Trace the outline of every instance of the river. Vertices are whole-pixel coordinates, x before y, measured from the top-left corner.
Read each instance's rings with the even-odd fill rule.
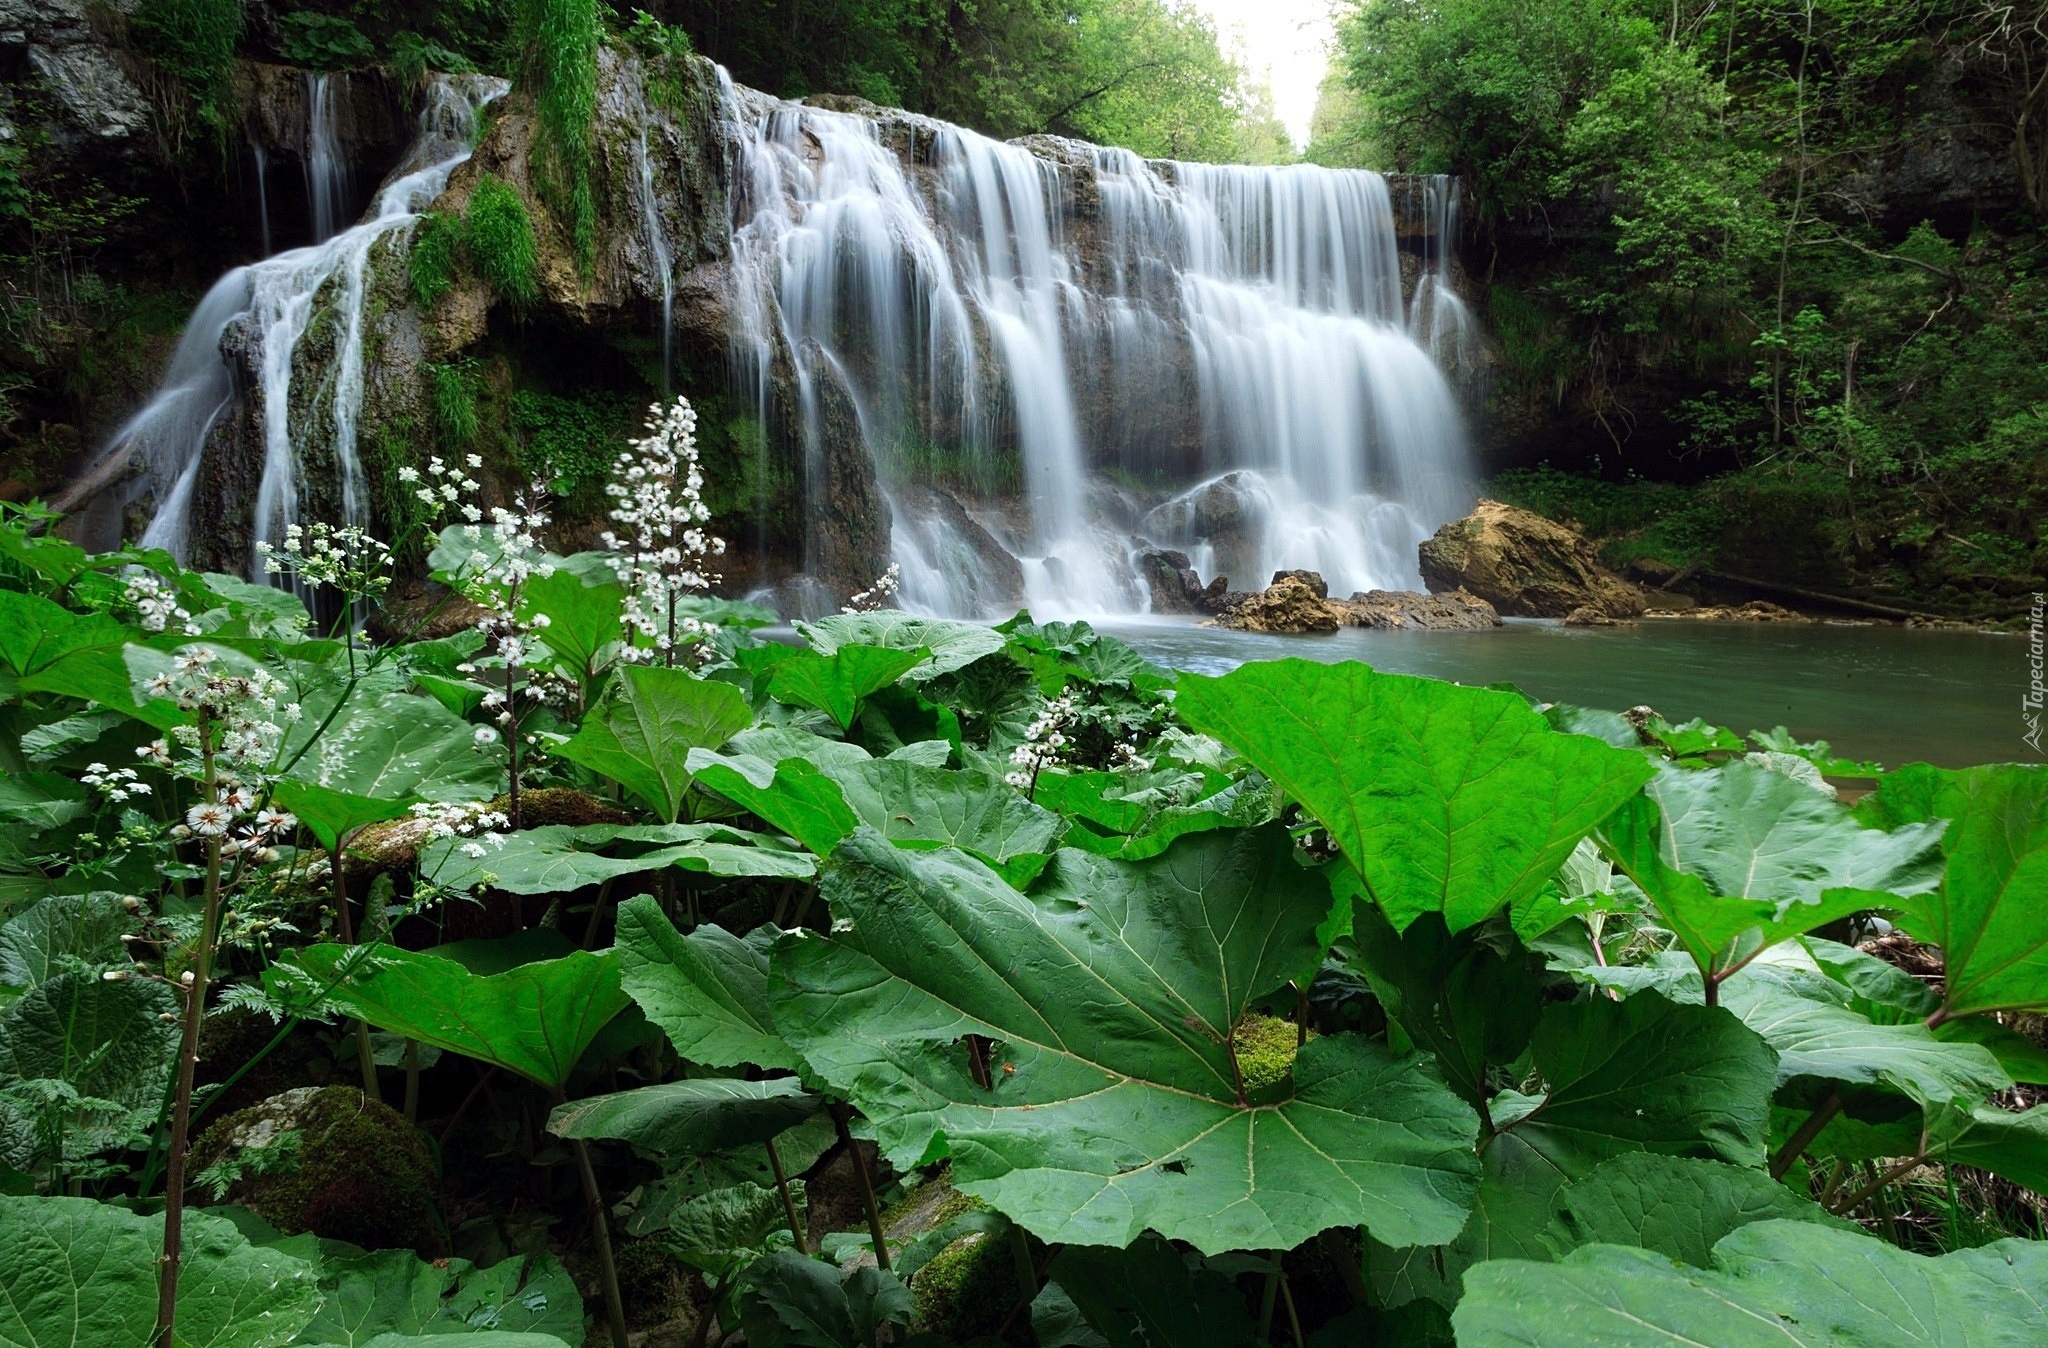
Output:
[[[1952,768],[1993,761],[2041,762],[2042,755],[2023,741],[2021,698],[2029,679],[2025,637],[1857,625],[1646,622],[1623,628],[1576,629],[1552,621],[1516,620],[1489,632],[1392,632],[1350,628],[1329,636],[1274,636],[1204,628],[1187,619],[1110,619],[1096,624],[1168,668],[1218,674],[1246,661],[1298,657],[1322,661],[1361,660],[1377,668],[1475,684],[1512,683],[1533,697],[1617,710],[1647,703],[1673,722],[1697,716],[1740,731],[1784,725],[1802,740],[1826,739],[1838,754],[1893,766],[1918,760]]]

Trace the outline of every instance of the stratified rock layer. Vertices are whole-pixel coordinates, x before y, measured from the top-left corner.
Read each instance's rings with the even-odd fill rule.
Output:
[[[1502,615],[1562,618],[1581,608],[1590,608],[1611,618],[1631,618],[1643,613],[1642,592],[1602,565],[1590,544],[1570,528],[1525,510],[1483,498],[1467,517],[1447,524],[1418,547],[1420,569],[1426,585],[1436,594],[1461,588],[1492,604]]]

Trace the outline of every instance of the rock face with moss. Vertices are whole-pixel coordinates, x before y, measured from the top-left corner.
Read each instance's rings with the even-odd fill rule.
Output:
[[[201,1184],[214,1180],[225,1202],[243,1206],[287,1233],[307,1232],[372,1248],[410,1248],[430,1257],[445,1253],[444,1227],[435,1200],[437,1172],[427,1140],[394,1109],[366,1098],[357,1088],[336,1086],[294,1089],[218,1120],[200,1136],[193,1149],[193,1172]]]
[[[1418,547],[1421,575],[1434,594],[1463,589],[1491,604],[1504,616],[1561,618],[1584,606],[1613,618],[1634,618],[1644,610],[1642,593],[1603,565],[1589,543],[1571,529],[1522,509],[1484,498],[1467,517],[1445,525]]]

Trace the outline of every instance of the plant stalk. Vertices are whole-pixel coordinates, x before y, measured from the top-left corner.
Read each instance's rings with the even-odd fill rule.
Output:
[[[807,1233],[796,1209],[785,1172],[773,1139],[765,1140],[765,1146],[790,1230],[798,1253],[808,1255],[810,1251]]]
[[[1828,1096],[1788,1140],[1774,1158],[1769,1168],[1770,1178],[1780,1181],[1827,1125],[1843,1108],[1843,1100],[1838,1090],[1831,1090]]]
[[[596,1243],[610,1336],[614,1348],[629,1348],[628,1334],[617,1272],[602,1195],[598,1186],[586,1141],[576,1138],[569,1141],[576,1163]],[[555,1093],[555,1104],[565,1103],[565,1099],[559,1089]]]
[[[867,1160],[848,1127],[849,1108],[843,1104],[833,1104],[831,1114],[840,1138],[849,1152],[859,1181],[874,1250],[879,1268],[887,1272],[891,1266],[886,1238]]]

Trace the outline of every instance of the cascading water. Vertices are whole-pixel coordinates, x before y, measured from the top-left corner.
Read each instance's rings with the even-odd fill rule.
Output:
[[[360,222],[315,245],[294,249],[229,273],[216,283],[189,321],[163,384],[142,411],[114,437],[105,453],[126,456],[143,465],[141,479],[156,505],[142,542],[167,548],[183,561],[189,551],[193,495],[212,429],[237,400],[235,372],[223,352],[224,338],[235,328],[247,349],[261,414],[262,469],[254,506],[252,540],[276,543],[301,514],[301,502],[319,488],[332,491],[346,523],[365,523],[367,500],[355,444],[364,386],[363,349],[367,267],[372,248],[389,235],[410,227],[471,152],[477,113],[510,87],[500,78],[466,75],[436,77],[428,89],[415,140]],[[316,317],[331,325],[333,349],[321,385],[294,407],[294,356]],[[308,481],[309,447],[317,441],[332,455],[334,484]],[[251,575],[263,575],[260,559],[251,556]]]
[[[724,83],[723,117],[734,140],[734,363],[768,425],[774,361],[788,361],[791,407],[813,492],[824,469],[826,386],[843,393],[894,508],[893,548],[908,605],[961,615],[995,610],[956,521],[904,505],[905,494],[939,480],[978,484],[1017,507],[974,512],[971,527],[996,537],[1021,563],[1024,597],[1038,613],[1130,612],[1146,603],[1130,556],[1144,543],[1183,548],[1247,586],[1287,566],[1320,569],[1336,591],[1417,586],[1415,544],[1469,503],[1470,478],[1455,397],[1432,354],[1464,316],[1447,279],[1454,191],[1446,180],[1415,319],[1404,311],[1395,220],[1385,179],[1369,172],[1160,163],[1065,142],[999,143],[949,125],[897,114],[883,121],[771,99]]]
[[[648,132],[655,121],[645,102],[644,94],[636,81],[631,87],[632,97],[626,113],[629,124],[638,126],[638,135],[633,145],[635,172],[633,186],[651,266],[657,272],[661,293],[662,393],[667,396],[673,385],[674,359],[673,353],[674,263],[673,253],[661,216],[654,161],[649,149]]]
[[[1472,375],[1477,348],[1477,336],[1471,312],[1452,284],[1450,272],[1452,250],[1459,231],[1458,182],[1449,175],[1433,175],[1425,179],[1422,228],[1426,247],[1423,270],[1410,305],[1409,332],[1428,349],[1439,366],[1465,379]]]
[[[314,244],[325,242],[343,229],[351,191],[350,165],[341,136],[340,113],[346,101],[348,74],[307,74],[307,144],[303,161]]]

